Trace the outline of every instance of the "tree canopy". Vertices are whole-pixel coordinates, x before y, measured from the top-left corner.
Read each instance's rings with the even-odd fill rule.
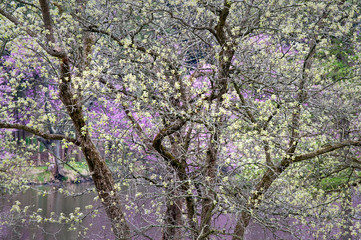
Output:
[[[272,229],[288,231],[298,238],[304,234],[296,231],[299,226],[311,223],[315,237],[342,234],[346,236],[359,235],[358,210],[347,211],[352,207],[353,196],[358,194],[361,137],[360,132],[360,6],[358,1],[333,0],[313,1],[298,0],[286,1],[231,0],[207,1],[200,0],[178,1],[151,0],[147,1],[110,0],[104,1],[83,0],[63,1],[7,0],[0,4],[0,36],[2,56],[0,70],[0,126],[3,139],[1,165],[3,169],[21,159],[26,162],[29,158],[30,146],[17,152],[8,129],[21,129],[45,141],[63,146],[80,148],[89,168],[98,193],[118,239],[129,239],[147,232],[138,229],[124,209],[136,205],[119,192],[121,186],[131,182],[156,189],[152,197],[150,213],[159,216],[158,223],[150,222],[150,228],[162,228],[163,239],[243,239],[246,228],[252,220]],[[294,220],[294,226],[283,225],[281,217]],[[220,215],[230,220],[224,225],[216,223]],[[343,223],[337,226],[337,219],[341,219]],[[329,183],[336,180],[341,181],[334,185]]]

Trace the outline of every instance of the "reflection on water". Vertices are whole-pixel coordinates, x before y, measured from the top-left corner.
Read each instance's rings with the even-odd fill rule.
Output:
[[[16,219],[10,215],[10,209],[16,200],[20,201],[22,207],[26,206],[30,206],[29,210],[36,211],[40,208],[43,211],[38,214],[49,219],[52,211],[57,215],[63,213],[67,216],[74,211],[75,208],[79,207],[81,212],[85,212],[85,206],[92,205],[96,208],[100,207],[100,203],[94,201],[95,193],[86,191],[88,189],[92,187],[90,184],[72,184],[63,186],[63,189],[76,193],[85,193],[77,196],[67,196],[57,191],[55,187],[47,186],[43,186],[33,187],[24,193],[20,193],[13,197],[9,198],[3,197],[1,200],[1,219],[7,218],[8,224],[1,226],[0,239],[26,239],[49,240],[94,239],[113,239],[110,229],[110,224],[101,208],[99,210],[100,214],[94,218],[90,216],[85,218],[83,222],[78,226],[76,231],[68,231],[70,224],[63,224],[43,222],[37,226],[28,222],[22,223],[20,219]],[[50,191],[50,194],[39,194],[39,191]],[[90,229],[84,235],[85,227]],[[13,225],[11,227],[7,226],[9,223]]]
[[[114,239],[110,229],[110,223],[101,207],[101,203],[93,200],[97,193],[86,191],[94,187],[89,183],[84,183],[80,184],[71,184],[62,186],[62,190],[72,192],[74,196],[68,196],[59,192],[57,188],[52,186],[42,186],[32,187],[24,193],[20,193],[9,198],[5,197],[0,199],[0,239],[13,240],[19,239],[54,240],[92,239],[96,240],[105,239]],[[34,225],[34,221],[22,223],[21,219],[13,218],[10,209],[16,200],[21,202],[21,207],[30,206],[28,212],[37,211],[39,208],[43,210],[38,214],[45,218],[49,218],[53,211],[57,216],[63,212],[67,217],[70,213],[73,213],[75,208],[80,208],[80,212],[89,212],[85,207],[89,205],[93,205],[95,209],[99,210],[99,214],[93,218],[90,213],[77,227],[75,231],[69,231],[70,224],[63,224],[44,222]],[[161,232],[160,228],[154,228],[148,229],[145,227],[156,223],[157,216],[140,212],[134,212],[132,208],[125,211],[130,216],[129,219],[134,230],[143,228],[147,229],[145,233],[133,238],[133,240],[150,239],[161,239]],[[251,223],[247,229],[245,239],[248,240],[257,240],[264,239],[271,240],[280,238],[290,240],[295,238],[288,234],[280,233],[276,236],[269,231],[265,230],[257,224]],[[233,228],[237,217],[229,215],[220,215],[215,220],[214,225],[221,229],[224,228]],[[131,188],[132,195],[139,191],[146,195],[147,191],[153,197],[155,189],[137,187]],[[152,197],[145,200],[136,202],[140,209],[151,208],[149,201]],[[231,239],[230,235],[215,239]],[[38,194],[42,191],[49,191],[49,194]],[[5,218],[8,222],[4,223]],[[84,232],[87,227],[88,231]]]

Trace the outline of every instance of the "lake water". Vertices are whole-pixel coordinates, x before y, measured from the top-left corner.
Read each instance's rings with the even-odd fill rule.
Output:
[[[64,185],[62,189],[74,193],[78,196],[68,196],[57,191],[57,187],[49,186],[33,186],[24,193],[20,193],[9,198],[5,196],[1,198],[0,204],[0,239],[9,240],[23,239],[50,240],[97,239],[114,239],[111,233],[109,221],[102,209],[99,201],[94,201],[96,193],[87,191],[94,187],[89,183],[83,183],[81,184],[74,184]],[[53,211],[57,216],[62,212],[67,216],[74,211],[75,208],[79,208],[82,212],[90,210],[85,210],[85,206],[92,205],[100,212],[96,217],[89,216],[85,217],[82,223],[77,225],[76,231],[68,231],[70,224],[45,223],[43,222],[38,225],[28,222],[23,223],[17,218],[18,216],[13,217],[10,213],[11,207],[17,200],[21,202],[21,206],[30,206],[30,210],[35,211],[40,208],[42,209],[41,216],[49,218]],[[296,239],[290,235],[279,231],[275,236],[269,231],[264,229],[259,225],[251,223],[247,229],[245,239],[248,240],[265,240],[284,239],[291,240]],[[140,229],[150,224],[156,223],[156,216],[152,215],[148,216],[140,212],[136,213],[129,209],[125,212],[132,215],[131,219],[133,229]],[[153,227],[150,231],[146,231],[144,236],[139,236],[132,238],[137,240],[148,239],[161,239],[161,229]],[[229,216],[224,216],[220,215],[215,222],[215,226],[232,226],[236,222]],[[42,190],[50,191],[50,194],[37,194]],[[225,237],[217,238],[223,240],[230,239],[230,237]],[[136,190],[141,191],[146,192],[145,188]],[[141,207],[141,204],[148,204],[145,202],[137,204]],[[84,231],[85,227],[89,229],[86,233]],[[7,220],[7,225],[3,222]]]
[[[96,218],[86,217],[81,225],[78,226],[77,231],[68,231],[69,224],[46,223],[42,223],[37,226],[28,222],[23,223],[15,218],[10,219],[11,227],[9,227],[4,224],[1,226],[0,239],[25,239],[48,240],[94,239],[111,239],[113,238],[110,232],[110,224],[101,208],[100,213]],[[11,216],[10,209],[16,200],[21,201],[21,206],[30,206],[30,210],[35,211],[41,208],[42,212],[38,213],[44,217],[49,218],[52,211],[57,215],[63,212],[66,216],[74,211],[77,206],[83,211],[87,205],[92,204],[99,208],[100,203],[94,201],[95,193],[88,193],[74,197],[65,195],[53,189],[57,187],[45,186],[38,187],[33,187],[24,193],[20,193],[13,197],[9,198],[3,197],[1,200],[1,215],[0,219],[5,219]],[[89,184],[77,184],[65,185],[63,189],[76,193],[82,193],[93,186]],[[38,195],[39,190],[43,190],[50,191],[50,194]],[[84,235],[82,230],[88,226],[89,231]]]

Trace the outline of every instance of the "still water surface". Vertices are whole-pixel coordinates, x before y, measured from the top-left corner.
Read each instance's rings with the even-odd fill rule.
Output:
[[[32,187],[24,193],[20,193],[13,197],[8,198],[3,196],[0,201],[0,219],[10,215],[10,209],[16,200],[20,201],[22,206],[30,206],[30,210],[35,211],[40,208],[42,209],[41,216],[49,218],[53,211],[57,216],[61,213],[67,215],[73,212],[78,207],[81,211],[85,211],[85,206],[92,205],[99,210],[99,214],[95,217],[87,216],[75,231],[68,231],[70,225],[53,223],[42,223],[38,226],[33,224],[25,223],[12,219],[13,225],[10,227],[0,223],[0,239],[7,240],[25,239],[48,240],[59,240],[92,239],[96,240],[105,239],[114,239],[110,229],[110,223],[101,207],[100,203],[93,200],[97,193],[86,191],[94,186],[89,183],[84,183],[80,184],[74,184],[64,185],[62,188],[79,196],[68,196],[57,191],[55,186],[42,186]],[[246,240],[267,240],[280,239],[269,232],[265,231],[257,224],[250,224],[246,233]],[[161,239],[161,230],[155,228],[147,232],[147,237],[141,236],[133,238],[133,240],[150,239]],[[149,219],[145,219],[143,214],[137,214],[131,219],[134,226],[140,227],[149,224]],[[221,226],[229,225],[229,216],[219,216],[215,224]],[[50,191],[50,194],[38,194],[39,190]],[[283,235],[283,239],[292,240],[292,237]],[[90,229],[84,234],[84,228]],[[227,236],[224,236],[224,240],[231,238]]]
[[[1,219],[11,216],[10,209],[16,200],[20,201],[22,206],[30,206],[30,210],[36,211],[38,208],[42,209],[41,216],[49,218],[53,211],[56,215],[63,213],[68,216],[71,213],[78,207],[84,212],[86,206],[91,204],[96,207],[100,207],[100,203],[94,201],[95,193],[85,191],[93,186],[87,183],[82,184],[71,184],[63,186],[63,189],[76,193],[88,193],[77,196],[67,196],[61,193],[51,186],[44,186],[32,187],[24,193],[18,193],[15,197],[7,198],[5,197],[1,199]],[[0,239],[22,239],[51,240],[93,239],[113,239],[110,230],[110,225],[104,212],[99,208],[100,213],[96,218],[88,217],[84,218],[83,223],[78,227],[76,231],[69,231],[69,225],[65,224],[49,223],[41,223],[40,227],[33,224],[29,224],[28,222],[22,223],[13,218],[12,221],[15,224],[10,227],[4,225],[0,227]],[[50,194],[38,194],[40,190],[50,191]],[[84,236],[84,227],[90,228]]]

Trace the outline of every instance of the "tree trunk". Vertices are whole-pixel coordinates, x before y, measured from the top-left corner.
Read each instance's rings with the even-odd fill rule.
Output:
[[[178,199],[173,196],[172,198],[167,201],[167,207],[165,219],[165,223],[166,225],[163,232],[163,240],[179,240],[184,239],[184,238],[181,231],[180,226],[182,226],[182,211],[181,213],[182,205],[182,200]]]
[[[211,225],[210,227],[212,217],[212,213],[215,206],[214,202],[214,197],[211,196],[214,194],[211,189],[214,183],[216,176],[216,156],[217,152],[215,147],[212,141],[218,141],[218,133],[211,137],[209,144],[209,148],[207,152],[207,160],[206,175],[209,180],[205,186],[203,197],[202,205],[201,220],[201,231],[199,239],[207,239],[211,232]],[[214,139],[211,138],[214,137]]]
[[[343,200],[341,204],[341,206],[343,217],[341,228],[341,240],[350,240],[353,238],[352,237],[351,233],[353,224],[352,221],[352,187],[350,186],[347,190],[346,188],[344,192],[345,194],[345,198],[343,198]]]
[[[130,234],[130,230],[121,206],[121,202],[116,190],[112,175],[105,161],[101,156],[91,138],[83,115],[82,106],[78,98],[75,98],[71,86],[70,61],[66,57],[62,59],[61,70],[61,82],[59,86],[59,97],[65,106],[69,115],[72,120],[78,141],[86,160],[99,196],[102,202],[106,212],[112,224],[113,231],[117,239],[126,240],[131,239]]]
[[[55,144],[55,146],[51,146],[53,155],[55,159],[54,164],[55,162],[55,165],[54,178],[62,181],[64,176],[63,165],[62,167],[61,156],[61,141],[59,140],[53,140]]]
[[[261,197],[270,187],[273,182],[277,177],[277,175],[281,173],[285,168],[278,168],[277,173],[270,169],[267,170],[256,187],[256,191],[252,194],[249,201],[246,206],[247,206],[247,208],[241,211],[241,215],[237,222],[233,235],[233,240],[241,239],[242,240],[244,239],[244,234],[247,227],[251,219],[251,216],[247,210],[251,210],[255,208],[256,205],[261,203],[262,201]],[[281,163],[281,165],[286,165],[286,161],[285,163]]]
[[[93,180],[97,190],[99,197],[102,202],[106,212],[111,221],[113,230],[117,238],[123,240],[127,240],[131,239],[130,234],[130,230],[126,220],[125,215],[121,207],[121,202],[116,190],[114,186],[114,181],[111,173],[109,169],[106,164],[105,160],[101,157],[95,146],[88,135],[84,140],[82,147],[82,151],[84,154],[91,172]]]
[[[237,222],[234,232],[234,234],[232,240],[243,240],[246,229],[249,224],[251,217],[247,211],[245,210],[244,209],[241,213],[241,215]]]
[[[64,176],[63,168],[62,166],[61,159],[61,155],[60,151],[61,147],[61,141],[59,140],[46,140],[40,139],[40,140],[49,152],[48,155],[48,159],[49,163],[52,163],[48,169],[49,170],[50,170],[54,178],[55,179],[62,180]],[[52,159],[54,159],[54,162],[52,162]],[[52,145],[55,144],[54,146]]]
[[[343,192],[345,195],[341,204],[341,208],[343,216],[343,218],[341,228],[341,240],[350,240],[352,239],[352,235],[351,235],[353,223],[352,220],[352,214],[353,210],[352,203],[352,186],[351,186],[344,188]],[[341,118],[338,122],[337,124],[340,130],[340,141],[346,140],[349,138],[350,128],[349,130],[350,124],[350,122],[345,118]],[[343,150],[343,159],[340,160],[345,162],[345,164],[350,164],[347,159],[348,149]]]

